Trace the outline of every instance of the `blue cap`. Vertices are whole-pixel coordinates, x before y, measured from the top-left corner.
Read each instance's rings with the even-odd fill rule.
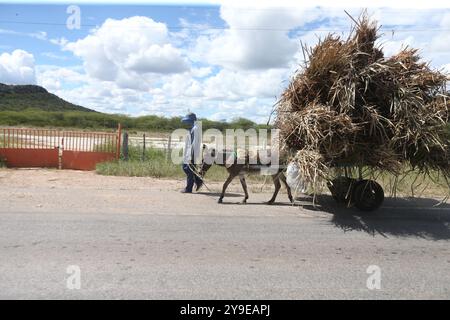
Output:
[[[183,122],[188,123],[194,123],[197,119],[196,115],[194,114],[196,113],[190,113],[188,114],[180,120]]]

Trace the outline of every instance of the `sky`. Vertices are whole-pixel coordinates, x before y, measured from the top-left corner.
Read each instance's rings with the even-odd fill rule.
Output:
[[[307,6],[300,1],[264,3],[260,1],[171,1],[165,4],[159,2],[143,5],[136,1],[131,4],[106,4],[99,0],[96,4],[86,4],[86,0],[73,4],[56,1],[38,4],[26,0],[10,3],[0,1],[0,83],[15,84],[37,84],[68,101],[103,112],[127,114],[134,116],[153,114],[170,117],[182,115],[189,111],[195,112],[198,116],[215,120],[231,120],[237,117],[245,117],[260,123],[267,123],[273,106],[295,72],[304,65],[301,44],[311,47],[330,32],[344,36],[348,35],[352,22],[345,11],[355,18],[366,7],[370,16],[379,21],[383,36],[377,41],[388,57],[407,45],[420,49],[421,56],[434,68],[450,72],[450,1],[357,1],[309,1]]]

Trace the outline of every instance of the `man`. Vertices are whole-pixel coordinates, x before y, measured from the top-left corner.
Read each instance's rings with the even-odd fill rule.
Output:
[[[198,175],[194,173],[194,165],[195,161],[200,154],[201,138],[202,133],[200,128],[197,122],[197,118],[194,113],[190,113],[181,119],[182,122],[189,125],[189,133],[186,137],[184,152],[183,157],[183,170],[187,176],[187,181],[186,188],[181,193],[192,193],[193,187],[195,183],[197,192],[200,189],[203,183],[202,179]]]

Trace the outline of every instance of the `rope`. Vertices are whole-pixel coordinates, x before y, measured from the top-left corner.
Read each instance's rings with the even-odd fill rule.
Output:
[[[199,174],[198,173],[196,167],[190,163],[189,162],[188,166],[190,169],[194,174],[195,175],[200,179],[201,179],[202,182],[206,189],[210,192],[212,192],[212,191],[206,184],[203,177]]]

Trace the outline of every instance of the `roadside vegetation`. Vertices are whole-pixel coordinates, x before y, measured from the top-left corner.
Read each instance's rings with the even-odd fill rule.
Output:
[[[179,128],[183,128],[181,121],[181,117],[163,117],[152,115],[137,117],[131,117],[126,115],[91,112],[75,111],[45,111],[37,109],[27,109],[20,111],[0,111],[0,125],[9,126],[23,126],[36,127],[59,128],[77,128],[85,130],[115,130],[120,122],[124,129],[139,131],[164,132],[170,132]],[[269,126],[263,125],[259,125],[245,118],[237,118],[230,122],[220,121],[214,121],[206,119],[202,119],[202,125],[204,130],[212,128],[218,129],[222,131],[226,129],[242,129],[246,130],[250,128],[269,128]]]
[[[176,165],[169,159],[168,159],[165,151],[161,149],[152,149],[154,148],[147,149],[144,157],[141,148],[130,146],[129,149],[129,158],[127,161],[123,159],[115,161],[101,163],[97,165],[96,170],[97,173],[102,175],[123,176],[145,177],[166,178],[183,178],[185,175],[180,165]]]
[[[106,162],[98,164],[96,168],[96,173],[103,175],[141,177],[170,178],[180,179],[185,178],[185,174],[182,169],[181,165],[174,164],[167,156],[164,150],[160,149],[147,149],[145,153],[145,157],[143,157],[141,148],[130,146],[129,149],[129,157],[128,162],[122,159],[117,161]],[[208,171],[205,178],[208,181],[224,181],[229,176],[225,168],[214,164]],[[254,175],[249,177],[250,180],[259,181],[264,181],[264,177]]]
[[[400,176],[396,180],[393,175],[386,172],[382,172],[377,174],[365,176],[364,178],[376,180],[383,188],[385,192],[385,196],[409,196],[420,197],[424,196],[444,199],[450,195],[449,184],[450,181],[446,181],[445,177],[437,171],[433,171],[428,174],[420,173],[416,170],[412,170]]]
[[[6,162],[4,158],[0,155],[0,168],[6,168]],[[0,139],[0,148],[4,146],[3,144],[3,140],[1,137]]]

